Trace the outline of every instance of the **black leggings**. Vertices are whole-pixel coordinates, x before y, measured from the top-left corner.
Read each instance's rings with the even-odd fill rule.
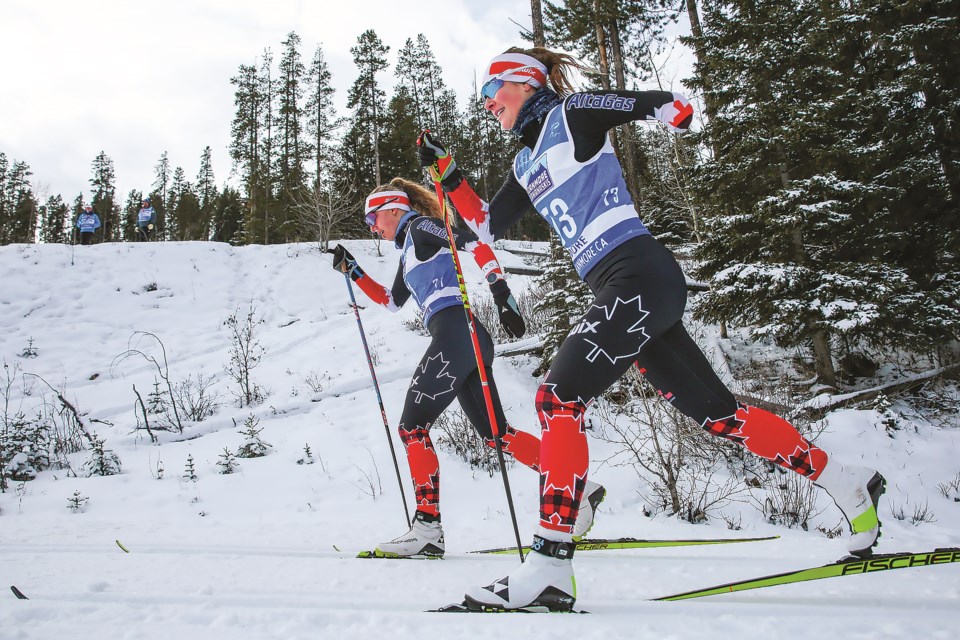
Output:
[[[400,423],[400,429],[428,428],[456,398],[464,412],[479,434],[486,440],[493,438],[475,355],[463,307],[455,306],[436,311],[427,326],[433,339],[417,367],[407,393]],[[507,424],[499,399],[491,368],[494,357],[493,341],[483,324],[475,318],[474,320],[499,431],[503,434]]]
[[[579,402],[586,406],[616,382],[634,362],[652,385],[680,411],[702,425],[705,421],[732,415],[737,409],[736,399],[719,378],[700,348],[681,324],[686,301],[686,283],[682,272],[672,253],[650,235],[644,235],[626,242],[589,273],[586,279],[596,297],[560,347],[544,382],[562,402]]]

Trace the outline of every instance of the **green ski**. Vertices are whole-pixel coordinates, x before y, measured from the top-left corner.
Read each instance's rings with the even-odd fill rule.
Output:
[[[839,561],[822,566],[734,582],[654,599],[658,601],[675,601],[801,582],[820,579],[897,569],[930,566],[949,563],[960,562],[960,548],[942,548],[934,551],[911,553],[901,553],[874,555],[866,559],[851,557],[844,558]]]
[[[680,539],[648,540],[632,538],[604,539],[584,539],[577,542],[576,551],[590,551],[653,548],[724,544],[775,540],[780,536],[767,536],[769,537],[743,538],[695,539]],[[516,552],[516,547],[507,547],[472,551],[468,553],[483,554],[507,554]],[[530,547],[523,547],[523,552],[528,552]]]

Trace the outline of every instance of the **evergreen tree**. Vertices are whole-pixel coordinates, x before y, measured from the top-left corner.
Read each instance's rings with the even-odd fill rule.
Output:
[[[212,233],[211,240],[219,242],[228,242],[232,244],[240,244],[244,238],[243,227],[243,208],[242,197],[238,191],[226,186],[216,199],[213,212]]]
[[[308,90],[305,108],[305,129],[314,161],[313,176],[314,186],[328,184],[332,176],[329,167],[333,152],[334,130],[339,125],[333,104],[333,96],[335,92],[332,86],[332,76],[324,56],[322,48],[318,46],[314,54],[307,76]]]
[[[179,241],[202,240],[207,240],[207,222],[203,218],[201,212],[200,201],[191,183],[186,179],[185,172],[181,167],[177,167],[174,172],[169,194],[170,210],[168,217],[168,235],[171,240]]]
[[[260,139],[264,121],[264,114],[268,107],[258,79],[256,64],[240,66],[238,74],[231,79],[231,83],[236,87],[234,98],[236,111],[231,128],[230,154],[235,169],[239,169],[240,176],[244,186],[246,205],[244,213],[245,225],[238,225],[237,230],[243,229],[244,235],[243,241],[248,241],[254,237],[259,225],[251,229],[246,228],[247,223],[251,224],[261,219],[260,210],[266,206],[268,193],[266,187],[268,181],[261,156],[261,144]]]
[[[786,344],[811,346],[819,380],[834,385],[833,351],[838,344],[898,345],[927,350],[956,337],[960,323],[958,308],[957,236],[948,220],[957,215],[945,188],[943,167],[929,133],[930,115],[912,83],[915,51],[896,46],[903,20],[878,21],[893,1],[879,0],[863,7],[828,6],[813,2],[724,3],[705,14],[704,43],[709,52],[715,114],[706,133],[718,152],[702,166],[696,186],[711,210],[723,212],[710,220],[711,235],[703,246],[704,276],[713,278],[712,289],[697,302],[700,317],[758,325],[755,333],[771,336]]]
[[[410,177],[421,175],[421,170],[415,145],[416,134],[418,126],[415,110],[415,103],[406,86],[399,85],[388,106],[384,121],[384,127],[381,144],[382,154],[382,174],[385,181],[397,176]]]
[[[460,119],[456,107],[456,95],[446,87],[440,67],[426,37],[421,32],[415,41],[409,38],[398,54],[398,61],[395,72],[414,104],[415,122],[413,129],[414,139],[423,128],[428,128],[443,140],[452,139],[457,131]]]
[[[69,242],[70,236],[69,226],[70,222],[69,208],[60,194],[49,197],[41,209],[41,221],[42,227],[40,241],[46,243],[64,243]]]
[[[206,240],[210,238],[213,218],[217,197],[217,191],[212,164],[212,151],[210,146],[206,146],[201,154],[200,169],[197,176],[195,191],[199,206],[200,212],[199,218],[202,226],[198,229],[197,240]]]
[[[260,153],[263,163],[261,174],[263,200],[259,207],[262,219],[251,218],[245,226],[249,234],[256,234],[247,239],[251,242],[256,241],[266,244],[270,242],[271,232],[275,224],[277,185],[277,175],[275,171],[276,149],[274,108],[277,84],[273,77],[273,53],[268,47],[264,52],[257,79],[260,94],[263,100],[261,146]]]
[[[124,241],[133,242],[137,241],[139,233],[137,229],[138,215],[140,209],[142,205],[142,192],[138,190],[131,190],[128,194],[123,210],[122,218],[123,222],[123,229],[122,238]]]
[[[347,108],[353,110],[350,119],[346,159],[353,162],[349,169],[353,182],[360,193],[367,193],[382,182],[380,144],[385,109],[385,93],[378,84],[375,74],[387,68],[388,64],[385,56],[389,51],[373,30],[366,30],[358,39],[358,44],[350,49],[360,74],[349,90]]]
[[[278,110],[277,125],[279,142],[277,170],[278,191],[277,196],[277,215],[274,221],[275,230],[274,241],[287,242],[296,239],[291,207],[306,185],[305,164],[309,154],[309,145],[303,133],[304,119],[302,103],[306,71],[298,49],[301,39],[292,31],[283,43],[283,53],[280,60],[277,92]]]
[[[164,151],[154,169],[154,180],[150,204],[154,210],[156,219],[153,237],[156,240],[165,240],[169,238],[166,227],[167,207],[170,181],[172,177],[173,171],[167,152]],[[139,233],[134,228],[133,232],[135,236]]]
[[[70,219],[71,244],[75,244],[79,241],[78,232],[76,225],[80,215],[84,210],[84,197],[82,192],[76,196],[73,202],[69,213]]]
[[[107,156],[105,152],[101,151],[92,163],[92,169],[93,175],[90,180],[91,188],[91,202],[93,209],[99,216],[101,220],[101,238],[105,241],[117,241],[121,240],[120,209],[115,201],[116,179],[113,161]]]
[[[19,243],[35,243],[38,222],[39,208],[28,179],[33,174],[25,162],[14,161],[9,165],[5,156],[0,152],[0,244]]]

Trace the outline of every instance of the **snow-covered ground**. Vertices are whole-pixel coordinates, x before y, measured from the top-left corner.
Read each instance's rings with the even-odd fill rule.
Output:
[[[0,495],[0,638],[418,638],[734,638],[745,640],[797,636],[852,638],[953,638],[960,619],[960,564],[824,580],[684,602],[651,602],[652,598],[732,580],[825,564],[843,555],[844,542],[818,533],[772,526],[751,505],[740,505],[743,530],[729,531],[722,520],[694,526],[663,515],[644,517],[649,490],[630,468],[599,464],[611,455],[610,445],[592,440],[593,477],[610,489],[590,537],[695,538],[780,535],[775,541],[733,545],[582,553],[575,559],[579,604],[593,615],[447,615],[422,612],[461,598],[466,586],[491,581],[517,565],[517,556],[469,556],[470,549],[510,545],[514,540],[501,482],[441,451],[443,513],[447,552],[443,561],[379,561],[355,559],[355,553],[406,531],[395,472],[343,278],[312,245],[231,247],[207,242],[79,246],[0,246],[0,357],[15,376],[9,389],[7,415],[59,403],[41,376],[82,413],[84,421],[122,461],[121,475],[89,478],[53,469]],[[911,414],[891,436],[877,412],[846,410],[831,413],[818,443],[842,458],[875,466],[891,481],[879,508],[884,530],[878,553],[960,546],[960,504],[937,488],[958,479],[960,436],[956,423],[935,426]],[[139,430],[133,385],[146,400],[154,385],[157,369],[139,354],[119,357],[132,348],[161,359],[157,341],[139,331],[163,341],[172,381],[211,376],[221,405],[217,414],[179,433],[159,432],[157,445]],[[394,316],[358,295],[392,433],[413,368],[427,344],[411,307]],[[251,377],[270,394],[260,406],[240,409],[234,397],[236,386],[225,372],[231,340],[224,322],[232,313],[243,319],[251,306],[262,321],[255,334],[266,353]],[[508,415],[515,426],[535,432],[533,358],[499,357],[494,369]],[[272,449],[266,457],[240,460],[236,474],[221,475],[216,464],[225,447],[235,452],[244,441],[238,431],[253,414]],[[537,478],[525,468],[513,465],[510,474],[522,537],[528,543],[536,521]],[[379,258],[371,241],[346,242],[369,273],[382,282],[391,283],[398,254],[389,246]],[[842,516],[822,494],[817,526],[834,527]],[[935,520],[917,525],[893,517],[925,506]],[[408,502],[411,496],[401,445],[394,435]],[[466,263],[471,290],[483,294],[479,273]],[[89,499],[78,513],[66,508],[75,492]],[[196,482],[183,479],[188,455],[195,461]],[[500,252],[503,264],[521,265],[521,256]],[[79,470],[88,453],[70,455],[72,469]],[[17,585],[30,599],[17,601],[7,586]],[[308,444],[317,462],[299,465]],[[516,292],[529,284],[514,276]]]

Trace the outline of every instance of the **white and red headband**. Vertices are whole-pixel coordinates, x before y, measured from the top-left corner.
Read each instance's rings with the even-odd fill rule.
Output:
[[[365,204],[365,214],[369,214],[382,208],[391,209],[395,208],[407,211],[411,210],[409,198],[405,192],[401,191],[381,191],[372,194],[367,197]]]
[[[530,84],[537,89],[545,86],[548,73],[546,66],[537,59],[522,53],[504,53],[493,58],[487,65],[482,85],[496,78],[506,81]]]

